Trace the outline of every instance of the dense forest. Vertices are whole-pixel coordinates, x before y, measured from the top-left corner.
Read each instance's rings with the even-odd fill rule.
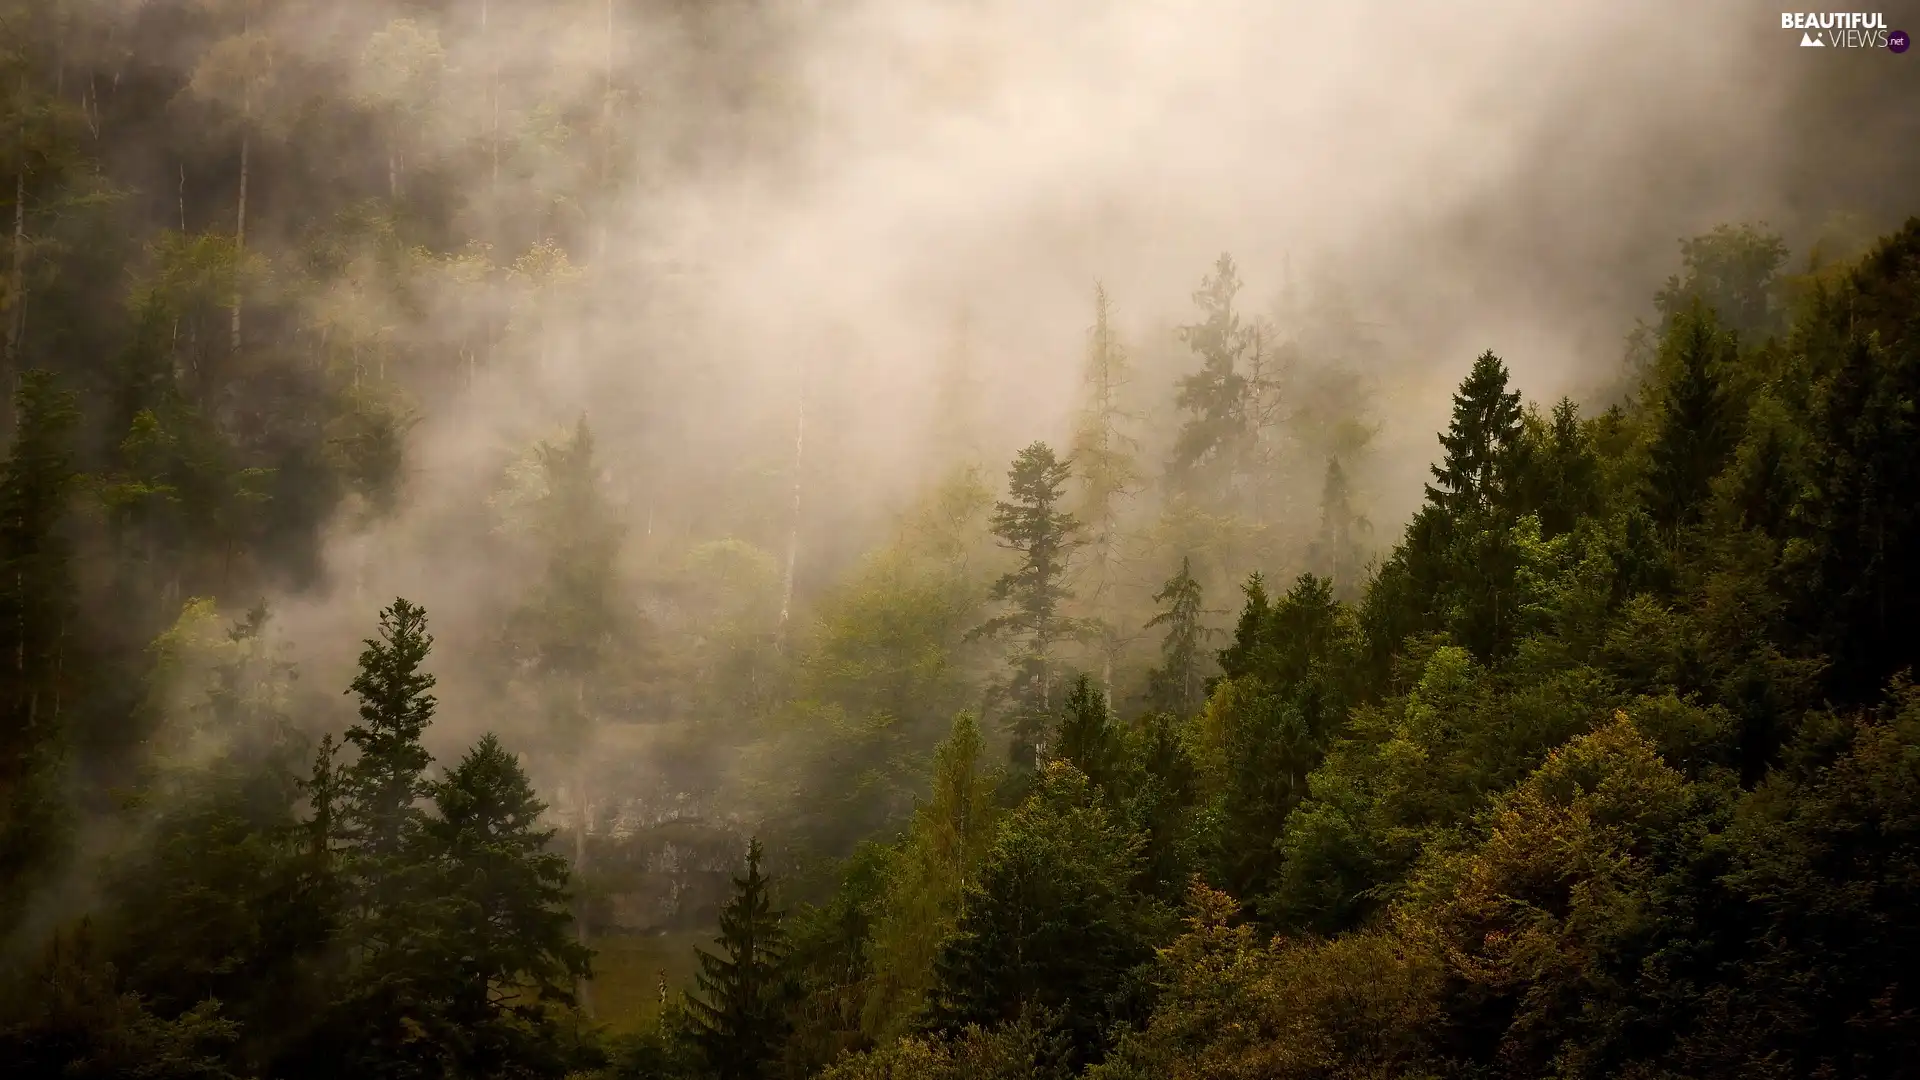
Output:
[[[1628,261],[1661,271],[1579,295],[1633,294],[1593,370],[1539,376],[1494,333],[1455,356],[1388,295],[1318,271],[1250,287],[1265,249],[1177,266],[1185,308],[1143,316],[1091,274],[1025,325],[957,286],[918,310],[873,312],[916,340],[836,322],[817,342],[782,336],[849,240],[769,259],[803,300],[769,300],[784,280],[683,263],[671,223],[744,171],[817,178],[802,133],[829,111],[802,41],[840,8],[663,0],[318,4],[291,0],[0,0],[0,440],[0,1071],[19,1078],[783,1080],[1920,1076],[1920,637],[1898,628],[1920,608],[1920,225],[1902,150],[1873,173],[1827,129],[1780,178],[1792,228],[1706,220]],[[1810,117],[1885,77],[1850,76],[1807,90]],[[910,382],[925,400],[906,407],[875,388]]]

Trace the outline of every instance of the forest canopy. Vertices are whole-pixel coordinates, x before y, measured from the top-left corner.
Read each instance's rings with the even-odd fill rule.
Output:
[[[576,1080],[1909,1077],[1920,1058],[1920,698],[1906,618],[1920,608],[1920,228],[1904,149],[1873,156],[1786,131],[1767,199],[1673,180],[1749,147],[1738,130],[1676,163],[1659,130],[1630,146],[1651,204],[1532,234],[1538,208],[1583,197],[1541,150],[1538,182],[1437,180],[1459,218],[1368,220],[1371,176],[1333,144],[1305,187],[1240,192],[1220,105],[1179,133],[1085,105],[1083,55],[1041,79],[1018,48],[1060,13],[930,4],[793,12],[777,4],[0,0],[0,865],[0,1061],[21,1078]],[[1254,11],[1219,3],[1216,27],[1160,24],[1131,4],[1091,17],[1119,61],[1156,27],[1170,58],[1134,67],[1145,83],[1187,71],[1191,31],[1241,80]],[[1144,146],[1127,187],[1090,156],[1069,201],[1104,211],[1054,216],[1048,154],[1128,141]],[[1319,216],[1380,236],[1295,273],[1280,236],[1315,236]],[[1844,109],[1879,73],[1781,90],[1816,116]],[[877,40],[901,46],[900,73],[834,68]],[[1429,89],[1438,122],[1480,96],[1465,74]],[[955,149],[1000,138],[990,166]],[[1725,204],[1780,211],[1719,224]],[[1558,74],[1541,99],[1578,98]]]

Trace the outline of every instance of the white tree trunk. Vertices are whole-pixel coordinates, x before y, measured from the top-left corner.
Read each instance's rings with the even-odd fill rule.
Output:
[[[805,390],[803,385],[798,408],[794,449],[794,475],[789,540],[787,548],[779,622],[780,640],[784,643],[790,618],[799,541],[803,492],[802,477],[804,442]]]

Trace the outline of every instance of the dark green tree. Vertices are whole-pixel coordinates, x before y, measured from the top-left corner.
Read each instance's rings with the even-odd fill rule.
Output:
[[[429,793],[424,774],[432,759],[419,740],[432,719],[437,702],[431,691],[436,677],[420,669],[432,646],[424,609],[400,598],[381,612],[377,639],[367,639],[359,661],[360,669],[347,692],[358,694],[360,722],[348,728],[346,738],[360,753],[342,775],[342,801],[339,811],[342,838],[357,858],[376,860],[395,858],[408,850],[422,819],[419,801]]]
[[[1732,338],[1721,329],[1711,311],[1698,303],[1677,315],[1663,341],[1657,375],[1658,422],[1649,451],[1646,503],[1655,520],[1674,544],[1682,530],[1699,520],[1714,478],[1725,465],[1739,437],[1727,393],[1721,385],[1722,371],[1736,353]]]
[[[1007,609],[970,632],[969,637],[1007,637],[1014,643],[1006,661],[1011,671],[1002,691],[1009,699],[1014,761],[1030,766],[1033,761],[1052,710],[1056,644],[1077,632],[1080,623],[1061,612],[1062,603],[1071,596],[1066,584],[1071,555],[1079,543],[1080,522],[1062,506],[1065,485],[1071,474],[1070,464],[1057,458],[1050,446],[1037,442],[1019,452],[1009,472],[1009,498],[996,503],[990,526],[1000,545],[1016,553],[1020,563],[996,581],[990,595]]]
[[[23,372],[14,398],[15,424],[9,456],[0,470],[0,929],[9,928],[33,874],[55,850],[62,814],[58,802],[58,772],[66,749],[64,705],[75,670],[76,611],[71,547],[62,530],[75,478],[70,442],[79,417],[71,394],[58,388],[48,372]]]
[[[1166,627],[1161,649],[1161,663],[1148,675],[1148,696],[1150,708],[1188,717],[1199,707],[1205,692],[1203,644],[1213,631],[1202,624],[1202,588],[1192,573],[1190,557],[1183,556],[1181,566],[1153,598],[1163,609],[1146,624],[1147,628]]]
[[[1453,396],[1453,412],[1449,430],[1439,436],[1444,452],[1442,463],[1430,467],[1435,483],[1426,486],[1427,500],[1457,520],[1505,506],[1512,493],[1513,468],[1523,429],[1519,392],[1508,390],[1508,372],[1503,362],[1489,350],[1477,357],[1470,373]]]
[[[1065,701],[1062,716],[1048,753],[1049,759],[1067,762],[1081,771],[1098,787],[1109,790],[1119,781],[1127,749],[1107,707],[1105,695],[1089,676],[1081,675],[1076,680]]]
[[[1715,316],[1716,322],[1744,338],[1760,338],[1776,329],[1782,309],[1779,293],[1779,272],[1789,252],[1782,238],[1765,230],[1764,225],[1720,225],[1709,233],[1680,241],[1683,273],[1670,277],[1654,299],[1666,327],[1683,319],[1695,305],[1702,305]]]
[[[756,1080],[769,1075],[788,1035],[789,1013],[795,987],[786,966],[788,943],[780,912],[772,907],[771,882],[760,870],[764,852],[757,838],[749,843],[746,876],[734,878],[734,895],[721,912],[717,954],[697,949],[699,997],[689,999],[692,1038],[716,1080]]]
[[[1533,490],[1528,501],[1540,518],[1542,535],[1548,539],[1570,532],[1578,521],[1597,509],[1599,494],[1599,464],[1586,431],[1582,428],[1577,407],[1564,396],[1554,407],[1549,422],[1539,434],[1540,446],[1529,456],[1534,476]]]
[[[1045,767],[1037,790],[1002,829],[976,883],[970,884],[965,916],[939,953],[930,1022],[937,1030],[958,1033],[969,1025],[996,1026],[1045,1009],[1072,1041],[1079,1061],[1098,1059],[1113,1023],[1130,1010],[1128,973],[1150,957],[1159,932],[1151,907],[1130,889],[1139,872],[1142,838],[1118,822],[1083,773],[1062,761]]]
[[[588,974],[590,953],[573,940],[566,858],[547,850],[554,831],[538,827],[544,807],[514,756],[490,733],[473,746],[447,776],[431,785],[436,814],[423,824],[425,857],[438,865],[437,883],[449,900],[436,931],[448,944],[447,967],[439,973],[451,983],[447,1017],[462,1035],[453,1058],[457,1075],[490,1076],[564,1072],[559,1033],[550,1006],[573,1004],[572,985]]]
[[[1201,362],[1200,370],[1181,378],[1175,404],[1189,414],[1177,434],[1168,471],[1176,490],[1221,495],[1240,467],[1252,434],[1251,401],[1254,385],[1240,366],[1256,342],[1254,329],[1243,322],[1233,304],[1241,285],[1232,256],[1223,252],[1193,298],[1201,313],[1200,321],[1181,328],[1181,337]]]

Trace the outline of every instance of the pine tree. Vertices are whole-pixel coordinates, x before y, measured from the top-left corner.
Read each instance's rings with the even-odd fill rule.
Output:
[[[431,790],[437,814],[422,826],[427,857],[439,863],[439,884],[453,901],[438,930],[446,942],[452,970],[442,973],[452,984],[449,1018],[469,1036],[455,1055],[463,1075],[499,1075],[530,1057],[556,1058],[558,1033],[547,1004],[572,1004],[572,984],[588,975],[589,952],[573,940],[568,901],[567,859],[547,850],[554,831],[538,827],[545,808],[513,754],[488,733]],[[527,1032],[536,1034],[535,1046],[523,1044]]]
[[[1367,520],[1355,512],[1351,504],[1351,494],[1346,474],[1337,456],[1329,456],[1323,485],[1319,534],[1310,549],[1310,560],[1318,574],[1327,578],[1345,593],[1356,590],[1361,580],[1363,555],[1359,537],[1370,528]]]
[[[1448,431],[1439,437],[1445,453],[1441,464],[1430,467],[1438,486],[1426,486],[1427,499],[1457,520],[1503,506],[1511,493],[1512,469],[1523,428],[1519,392],[1507,390],[1508,374],[1504,363],[1489,350],[1477,358],[1472,369],[1453,397],[1453,417]]]
[[[1700,518],[1714,478],[1724,466],[1738,438],[1726,393],[1720,384],[1721,368],[1731,362],[1736,349],[1729,335],[1721,329],[1713,313],[1698,302],[1678,315],[1663,341],[1659,366],[1659,421],[1649,455],[1647,505],[1671,543],[1677,543],[1680,532]]]
[[[1599,465],[1588,437],[1580,422],[1577,408],[1570,399],[1563,397],[1554,407],[1550,422],[1544,434],[1544,444],[1534,463],[1539,475],[1539,489],[1532,500],[1541,521],[1542,537],[1549,539],[1571,531],[1577,521],[1594,510],[1599,493],[1598,480]]]
[[[1253,383],[1238,367],[1254,343],[1254,330],[1243,323],[1233,304],[1241,285],[1231,254],[1222,254],[1193,297],[1203,319],[1181,329],[1181,336],[1202,363],[1201,370],[1180,379],[1176,405],[1190,414],[1177,435],[1168,472],[1177,490],[1219,497],[1231,486],[1251,436],[1252,424],[1249,412]]]
[[[1110,691],[1116,657],[1121,643],[1113,617],[1120,537],[1119,518],[1120,503],[1133,491],[1139,479],[1135,458],[1138,443],[1121,429],[1130,416],[1121,405],[1120,394],[1128,381],[1130,363],[1110,323],[1110,302],[1103,286],[1095,285],[1095,321],[1089,335],[1084,381],[1086,394],[1071,454],[1081,481],[1079,518],[1088,526],[1087,571],[1093,584],[1088,599],[1099,623],[1103,683]]]
[[[1148,694],[1152,708],[1188,717],[1197,709],[1204,695],[1203,662],[1203,642],[1213,632],[1201,623],[1203,612],[1201,586],[1192,573],[1190,558],[1183,556],[1180,568],[1153,598],[1163,609],[1146,624],[1148,629],[1165,626],[1161,664],[1150,672]]]
[[[897,1034],[903,1023],[917,1014],[932,983],[934,957],[940,942],[964,910],[966,891],[994,837],[998,820],[995,791],[1000,777],[982,763],[984,744],[974,716],[963,712],[954,718],[949,736],[935,749],[930,796],[915,809],[904,848],[896,855],[883,905],[867,946],[875,974],[862,1009],[861,1027],[870,1038],[881,1039]]]
[[[377,639],[367,639],[349,692],[360,695],[360,722],[347,730],[346,738],[360,753],[344,772],[339,817],[343,837],[357,857],[374,860],[394,858],[406,851],[417,831],[421,817],[418,801],[429,792],[423,775],[432,758],[419,741],[437,706],[431,691],[436,679],[419,669],[432,647],[424,609],[400,598],[381,612]]]
[[[966,914],[941,947],[929,1020],[939,1029],[955,1033],[974,1023],[986,1028],[1014,1020],[1034,1009],[1052,1010],[1054,1022],[1072,1038],[1081,1061],[1096,1059],[1124,1001],[1125,973],[1152,955],[1153,933],[1145,904],[1130,888],[1140,872],[1143,838],[1115,820],[1083,774],[1063,761],[1046,765],[1037,790],[999,832],[976,884],[970,890]]]
[[[0,472],[0,884],[0,928],[9,927],[29,875],[51,851],[57,835],[60,810],[55,789],[56,773],[64,748],[64,696],[74,674],[69,644],[75,619],[70,546],[60,531],[76,476],[68,443],[79,418],[71,395],[57,388],[48,372],[24,372],[14,399],[16,417],[11,452]]]
[[[1087,675],[1080,675],[1067,695],[1061,720],[1048,755],[1051,760],[1063,761],[1074,766],[1098,787],[1107,788],[1115,782],[1126,750],[1106,703],[1106,696]]]
[[[772,908],[770,880],[761,873],[762,848],[757,838],[749,843],[746,877],[734,877],[734,895],[720,914],[719,953],[697,950],[699,998],[689,999],[692,1037],[716,1080],[757,1080],[768,1075],[787,1033],[786,1005],[791,997],[791,984],[784,969],[787,946],[781,913]]]
[[[1056,644],[1080,629],[1077,621],[1061,613],[1061,604],[1072,596],[1066,585],[1071,554],[1080,544],[1080,522],[1061,507],[1064,487],[1071,474],[1070,463],[1058,459],[1050,447],[1038,441],[1020,452],[1009,471],[1009,498],[996,504],[990,527],[1002,546],[1017,553],[1020,565],[995,581],[990,597],[1007,605],[1009,610],[970,631],[970,637],[1009,637],[1015,643],[1007,658],[1011,674],[1003,689],[1012,702],[1009,711],[1014,738],[1012,752],[1015,762],[1031,765],[1051,710]]]

